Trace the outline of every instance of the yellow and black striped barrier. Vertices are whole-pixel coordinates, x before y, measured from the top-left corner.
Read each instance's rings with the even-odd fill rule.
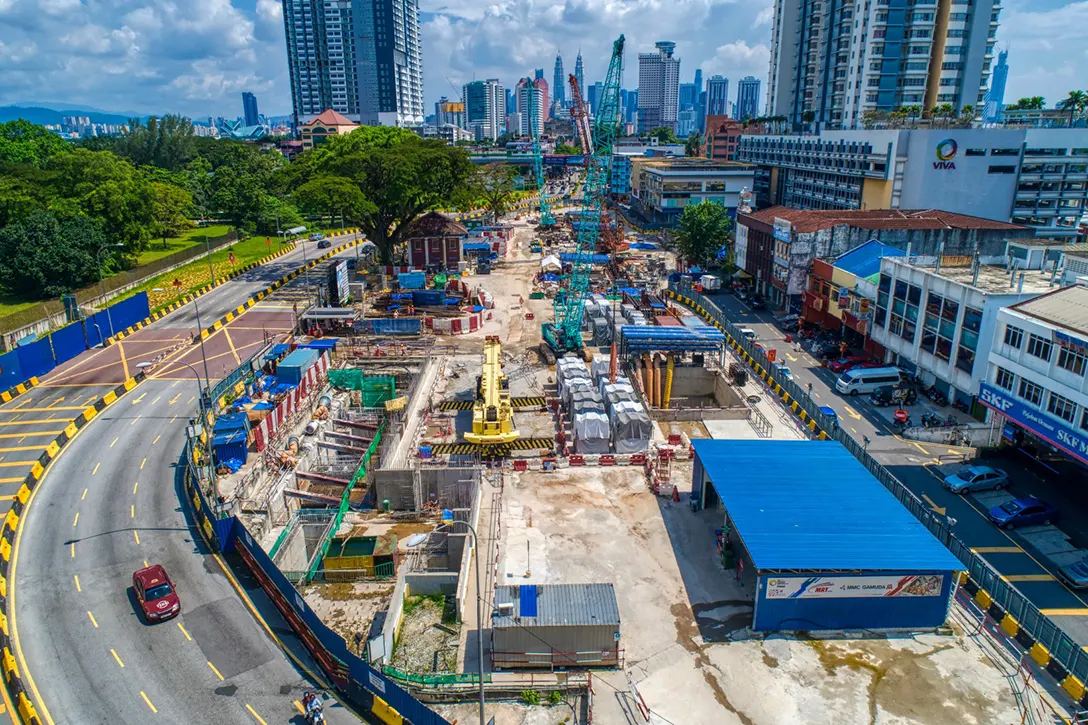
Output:
[[[0,392],[0,403],[7,403],[21,395],[39,384],[39,379],[35,376],[28,380],[18,384],[6,391]]]
[[[531,450],[553,450],[555,445],[554,438],[521,438],[503,446],[494,446],[487,448],[479,445],[466,443],[440,444],[431,445],[431,452],[436,455],[450,454],[455,455],[464,455],[489,453],[497,455],[502,455],[512,450],[526,451]]]
[[[516,397],[511,399],[511,405],[515,408],[543,408],[546,404],[546,398],[542,397]],[[444,411],[464,411],[473,409],[474,401],[443,401],[439,406],[439,410]]]

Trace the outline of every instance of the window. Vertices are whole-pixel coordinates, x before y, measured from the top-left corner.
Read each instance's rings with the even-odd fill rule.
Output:
[[[1054,415],[1068,422],[1072,423],[1075,418],[1076,405],[1070,400],[1052,392],[1050,392],[1047,410]]]
[[[914,55],[929,55],[929,47],[925,45],[910,45],[909,48],[909,54]]]
[[[949,21],[954,22],[967,22],[969,16],[968,13],[950,13],[949,17]]]
[[[1015,376],[1012,372],[1001,367],[997,367],[994,381],[996,386],[1011,392],[1014,386]]]
[[[962,62],[949,61],[951,62],[942,62],[941,70],[962,70],[963,66]]]
[[[990,151],[992,156],[1019,156],[1020,150],[1015,148],[995,148]]]
[[[985,156],[987,153],[987,149],[983,148],[968,148],[965,152],[965,156]]]
[[[1030,334],[1026,350],[1028,353],[1045,361],[1049,361],[1051,353],[1052,345],[1050,339],[1044,338],[1034,334]]]
[[[1037,406],[1041,405],[1043,390],[1041,387],[1021,377],[1019,389],[1019,396],[1023,399]]]
[[[947,46],[945,49],[945,55],[961,55],[965,53],[965,46]]]
[[[962,29],[949,29],[947,32],[947,37],[952,38],[962,38],[966,37],[966,30]]]
[[[1057,362],[1058,366],[1075,374],[1083,376],[1088,365],[1088,359],[1083,348],[1076,348],[1061,346],[1059,349],[1059,353]]]
[[[1018,349],[1021,347],[1023,336],[1023,330],[1011,325],[1006,325],[1004,337],[1004,343]]]
[[[911,33],[911,38],[925,39],[930,37],[931,33],[930,29],[914,29]],[[950,33],[951,36],[951,30]]]
[[[1013,165],[992,165],[988,167],[988,174],[1016,174],[1016,167]]]

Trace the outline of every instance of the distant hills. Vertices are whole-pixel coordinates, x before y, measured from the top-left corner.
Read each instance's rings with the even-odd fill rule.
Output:
[[[131,117],[127,115],[98,111],[73,109],[69,110],[58,110],[43,107],[10,105],[8,106],[0,106],[0,122],[6,122],[19,119],[23,119],[39,125],[60,125],[65,116],[84,116],[89,117],[92,123],[117,125],[127,123]]]

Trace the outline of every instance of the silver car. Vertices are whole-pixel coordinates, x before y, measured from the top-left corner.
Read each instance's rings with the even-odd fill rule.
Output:
[[[999,490],[1005,487],[1009,479],[1005,472],[986,466],[968,466],[960,471],[944,478],[944,487],[950,491],[957,494],[988,490]]]
[[[1076,589],[1083,589],[1088,588],[1088,559],[1083,559],[1070,565],[1059,568],[1057,574],[1059,579],[1071,588]]]

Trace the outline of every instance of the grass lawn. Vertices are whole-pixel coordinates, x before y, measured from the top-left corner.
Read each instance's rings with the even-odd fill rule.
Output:
[[[228,233],[230,229],[229,225],[222,224],[196,228],[188,230],[178,237],[167,238],[165,249],[161,239],[153,239],[150,243],[148,248],[137,257],[137,265],[144,265],[176,252],[183,250],[198,244],[203,244],[205,235],[212,238],[222,236]]]
[[[4,317],[45,302],[50,300],[43,300],[27,301],[19,299],[17,296],[4,293],[0,294],[0,317]]]

